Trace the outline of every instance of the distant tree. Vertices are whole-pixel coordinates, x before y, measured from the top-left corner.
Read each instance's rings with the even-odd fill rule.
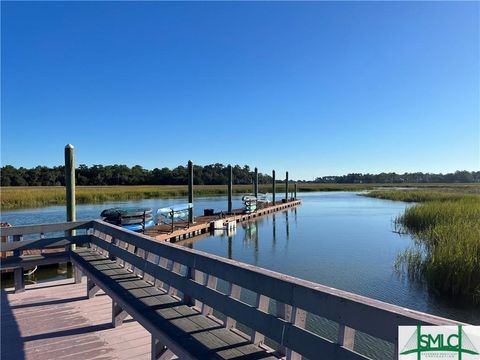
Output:
[[[188,177],[186,166],[182,165],[172,169],[166,168],[147,170],[138,164],[131,168],[125,165],[96,165],[88,166],[81,163],[76,170],[76,177],[77,185],[174,185],[186,184]],[[399,174],[393,173],[367,174],[353,173],[341,176],[325,176],[316,178],[314,182],[323,183],[423,183],[458,182],[465,183],[480,182],[480,171],[473,172],[465,171],[456,171],[455,173],[443,174],[422,173],[420,172]],[[64,166],[57,166],[52,168],[41,166],[29,169],[21,167],[17,169],[11,165],[6,165],[1,168],[1,186],[59,186],[65,184]],[[228,176],[226,166],[218,163],[202,166],[194,164],[194,183],[210,185],[226,184]],[[248,165],[240,166],[232,166],[234,184],[252,184],[254,174]],[[259,173],[259,184],[269,184],[272,180],[271,175]],[[277,182],[283,182],[279,178]]]

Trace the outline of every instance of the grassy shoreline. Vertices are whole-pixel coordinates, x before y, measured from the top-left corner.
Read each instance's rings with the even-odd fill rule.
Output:
[[[76,191],[77,203],[81,204],[153,198],[163,198],[187,195],[187,186],[179,185],[151,185],[147,186],[77,186]],[[0,206],[3,211],[8,210],[49,206],[65,204],[65,188],[60,186],[56,187],[0,187],[0,193],[1,197]],[[324,184],[298,183],[298,192],[327,191],[355,191],[374,190],[380,188],[390,188],[394,187],[436,189],[440,188],[452,190],[459,189],[466,192],[475,191],[480,192],[480,184],[351,184]],[[195,185],[194,190],[196,196],[222,195],[227,193],[227,185]],[[234,185],[233,190],[236,194],[252,192],[252,185]],[[276,185],[277,197],[285,192],[284,183]],[[271,185],[260,185],[258,189],[262,192],[271,192]],[[293,184],[290,184],[290,191],[293,191]]]
[[[480,194],[461,191],[408,190],[404,191],[392,190],[369,192],[367,196],[384,199],[412,202],[418,203],[406,209],[404,213],[396,219],[396,225],[400,231],[412,234],[416,242],[396,259],[395,268],[399,273],[405,273],[412,279],[426,282],[429,287],[435,291],[453,296],[460,296],[471,300],[475,303],[480,303]]]

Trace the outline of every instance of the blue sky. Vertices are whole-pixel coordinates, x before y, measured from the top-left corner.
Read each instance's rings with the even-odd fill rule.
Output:
[[[191,160],[198,164],[220,163],[247,164],[264,172],[289,170],[293,179],[358,172],[448,172],[458,170],[478,170],[480,166],[480,115],[479,2],[471,2],[168,2],[2,2],[1,163],[27,167],[62,165],[64,144],[75,144],[78,164],[138,164],[146,168],[173,167]]]

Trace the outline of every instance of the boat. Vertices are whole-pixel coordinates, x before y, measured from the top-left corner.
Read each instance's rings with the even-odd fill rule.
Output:
[[[157,215],[167,219],[171,221],[177,220],[181,220],[187,218],[191,209],[193,209],[193,204],[191,203],[187,203],[185,204],[173,205],[173,206],[161,208],[157,210]]]
[[[102,211],[100,215],[103,217],[107,218],[134,217],[138,217],[146,215],[152,215],[152,209],[146,208],[109,208],[111,209],[106,209]]]
[[[257,198],[253,195],[244,195],[242,198],[242,200],[244,203],[249,202],[256,202],[257,200]]]
[[[145,224],[139,223],[136,224],[122,225],[123,228],[133,231],[138,232],[142,231],[147,228],[149,228],[155,226],[155,223],[153,219],[150,220],[145,222]]]
[[[246,195],[242,197],[242,201],[244,202],[245,206],[245,212],[248,213],[256,211],[257,207],[257,197],[253,195],[249,194],[251,195]]]
[[[141,231],[147,228],[154,226],[155,222],[153,218],[152,209],[146,208],[110,208],[102,211],[100,215],[102,216],[104,221],[134,231]]]

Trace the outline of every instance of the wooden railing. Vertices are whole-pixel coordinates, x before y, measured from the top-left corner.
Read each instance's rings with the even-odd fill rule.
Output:
[[[317,359],[321,353],[323,358],[342,359],[367,359],[354,350],[356,333],[360,332],[390,343],[389,357],[396,357],[398,325],[458,325],[458,322],[415,311],[254,266],[173,244],[156,242],[147,236],[134,233],[100,221],[84,222],[1,229],[0,234],[17,237],[26,233],[60,231],[70,231],[76,229],[84,229],[84,235],[71,235],[61,238],[20,241],[15,245],[3,246],[1,250],[14,250],[18,253],[23,249],[35,247],[39,249],[54,245],[86,244],[130,270],[145,280],[165,289],[172,295],[178,296],[204,314],[217,317],[225,327],[243,335],[256,344],[275,348],[277,354],[284,355],[288,359],[299,359],[303,356],[310,359]],[[307,328],[308,317],[320,317],[338,324],[337,337],[332,341],[320,336],[315,329]]]

